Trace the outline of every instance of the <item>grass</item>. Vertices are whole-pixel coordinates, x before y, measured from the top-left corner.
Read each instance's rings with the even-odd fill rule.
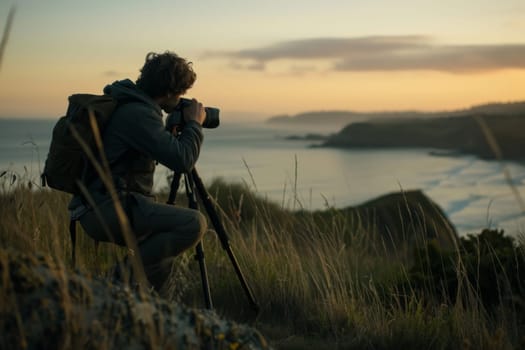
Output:
[[[409,277],[412,268],[409,257],[392,257],[381,242],[375,240],[363,230],[354,230],[351,222],[346,221],[338,210],[330,209],[328,218],[319,222],[312,214],[291,212],[254,194],[246,185],[231,184],[217,178],[209,186],[209,192],[218,201],[218,209],[241,268],[261,308],[260,314],[255,318],[229,260],[216,235],[210,231],[203,240],[214,306],[218,312],[226,317],[255,326],[279,349],[317,349],[321,348],[360,349],[511,349],[525,345],[525,340],[520,332],[524,324],[519,311],[504,307],[504,295],[495,312],[490,312],[481,302],[477,291],[466,280],[461,255],[455,255],[453,267],[460,283],[457,293],[463,296],[454,301],[440,293],[438,285],[430,283],[417,290]],[[70,197],[62,193],[37,188],[25,178],[6,172],[1,179],[0,208],[0,245],[2,249],[17,249],[31,254],[42,253],[61,263],[67,269],[71,269],[71,245],[68,231],[67,204]],[[187,252],[178,258],[174,271],[170,296],[171,301],[202,308],[203,304],[198,267],[192,258],[193,252]],[[94,242],[81,232],[77,244],[78,268],[87,275],[101,276],[126,250],[109,244],[101,244],[96,252]],[[165,193],[160,195],[160,200],[167,198]]]
[[[448,257],[453,261],[452,270],[458,282],[456,297],[453,301],[429,275],[423,288],[416,289],[410,276],[414,264],[407,250],[394,257],[384,248],[384,243],[355,223],[361,218],[348,219],[342,212],[332,209],[320,220],[310,213],[294,213],[258,197],[244,186],[217,180],[210,185],[210,192],[219,204],[219,209],[241,267],[261,307],[261,314],[254,319],[243,299],[243,293],[217,237],[211,231],[204,239],[212,293],[217,310],[225,316],[256,325],[278,348],[287,349],[509,349],[525,347],[523,316],[518,309],[508,308],[504,293],[499,294],[499,302],[491,311],[482,303],[479,291],[466,276],[466,262],[459,253]],[[10,172],[2,172],[0,181],[0,258],[4,260],[6,250],[22,251],[30,256],[42,254],[59,265],[62,273],[72,268],[67,211],[68,195],[39,188],[30,178]],[[108,267],[125,254],[127,250],[104,243],[96,250],[94,242],[81,232],[77,241],[78,269],[90,276],[103,276]],[[174,301],[197,307],[203,307],[197,266],[191,259],[192,251],[178,258],[173,274],[171,296]],[[10,10],[0,45],[0,67],[8,39],[15,10],[13,6]],[[1,311],[8,310],[6,284],[4,279],[0,289]],[[25,333],[19,315],[10,315],[15,319],[17,332]],[[494,254],[488,256],[498,270],[498,256]],[[423,260],[429,259],[430,251],[423,249]],[[502,286],[514,277],[503,275]],[[292,203],[301,207],[295,196]],[[518,192],[519,203],[524,208]]]
[[[255,319],[243,301],[242,291],[216,236],[210,232],[204,239],[212,293],[217,310],[227,317],[252,324],[260,329],[276,347],[284,349],[516,349],[525,347],[525,337],[522,333],[524,322],[520,309],[507,308],[504,293],[500,294],[499,304],[489,311],[482,302],[478,291],[467,278],[462,256],[458,253],[452,266],[458,282],[456,300],[440,292],[440,285],[430,282],[417,291],[410,278],[411,262],[410,256],[393,256],[384,249],[384,244],[354,222],[337,210],[326,211],[322,222],[311,213],[294,213],[258,197],[244,186],[217,180],[210,185],[210,191],[219,204],[218,208],[228,232],[240,265],[261,307],[261,314]],[[0,174],[0,260],[5,259],[7,250],[23,251],[30,256],[41,254],[60,265],[62,274],[72,268],[67,209],[69,196],[63,193],[41,189],[28,177],[6,171]],[[192,252],[187,252],[177,259],[172,279],[171,300],[202,308],[200,284],[197,268],[191,258]],[[125,254],[127,250],[104,243],[96,250],[94,242],[81,232],[77,244],[79,270],[90,276],[103,276],[108,267]],[[0,45],[0,67],[8,39],[15,10],[12,6]],[[9,296],[4,279],[0,289],[0,311],[8,310],[7,301],[16,301]],[[26,332],[17,314],[9,316],[15,320],[17,332]],[[496,254],[492,256],[495,271],[499,262]],[[503,276],[503,285],[514,276]],[[515,192],[522,209],[524,200]],[[301,207],[295,195],[293,202]],[[65,293],[63,302],[68,303]]]

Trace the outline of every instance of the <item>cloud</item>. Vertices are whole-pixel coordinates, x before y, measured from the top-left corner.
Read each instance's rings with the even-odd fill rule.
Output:
[[[121,75],[122,74],[117,71],[113,70],[107,70],[109,71],[105,71],[101,74],[103,74],[103,76],[110,77],[117,77]]]
[[[408,70],[433,70],[446,72],[465,73],[480,71],[488,71],[509,68],[525,69],[525,44],[459,45],[437,45],[431,37],[416,35],[411,36],[375,36],[351,38],[321,38],[286,41],[264,47],[234,51],[207,53],[211,57],[226,57],[236,61],[231,65],[239,69],[251,69],[264,70],[270,62],[283,59],[296,60],[327,60],[331,62],[331,69],[338,71],[385,71]]]
[[[231,68],[239,70],[247,70],[260,71],[264,71],[266,67],[264,62],[258,61],[245,64],[241,63],[237,61],[232,61],[230,64]]]

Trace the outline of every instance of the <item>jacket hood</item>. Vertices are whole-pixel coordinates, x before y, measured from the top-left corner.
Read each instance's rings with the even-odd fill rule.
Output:
[[[104,93],[109,95],[119,100],[136,100],[150,105],[157,110],[159,114],[162,114],[161,108],[154,100],[141,90],[129,79],[120,80],[106,86],[103,90]]]

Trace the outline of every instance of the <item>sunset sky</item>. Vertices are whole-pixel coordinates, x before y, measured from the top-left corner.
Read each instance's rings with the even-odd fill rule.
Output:
[[[198,78],[188,96],[197,98],[207,105],[221,107],[224,118],[251,120],[315,110],[381,111],[386,110],[450,110],[491,102],[525,101],[525,0],[353,0],[257,0],[221,0],[78,1],[4,0],[0,3],[0,23],[3,30],[10,7],[16,5],[16,12],[0,70],[0,117],[55,117],[64,112],[67,96],[77,92],[100,93],[105,84],[124,78],[135,80],[148,52],[173,51],[193,62]]]

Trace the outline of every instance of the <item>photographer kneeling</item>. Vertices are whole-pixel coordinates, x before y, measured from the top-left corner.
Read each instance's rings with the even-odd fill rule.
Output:
[[[171,52],[159,53],[149,53],[136,83],[128,79],[114,82],[104,88],[104,93],[112,96],[118,100],[119,104],[102,135],[105,155],[110,165],[112,178],[136,239],[147,279],[158,292],[165,283],[171,270],[173,258],[198,243],[207,228],[206,219],[199,211],[156,202],[152,192],[155,166],[157,162],[178,173],[187,173],[193,168],[198,158],[203,138],[202,125],[206,117],[206,111],[202,104],[194,99],[185,104],[183,116],[184,128],[178,132],[166,129],[162,119],[162,110],[169,114],[176,109],[183,94],[194,85],[196,78],[191,63]],[[122,246],[126,245],[124,237],[114,204],[106,188],[92,168],[85,184],[96,208],[91,208],[82,196],[74,196],[69,206],[71,217],[78,220],[87,234],[97,241],[112,242]]]

